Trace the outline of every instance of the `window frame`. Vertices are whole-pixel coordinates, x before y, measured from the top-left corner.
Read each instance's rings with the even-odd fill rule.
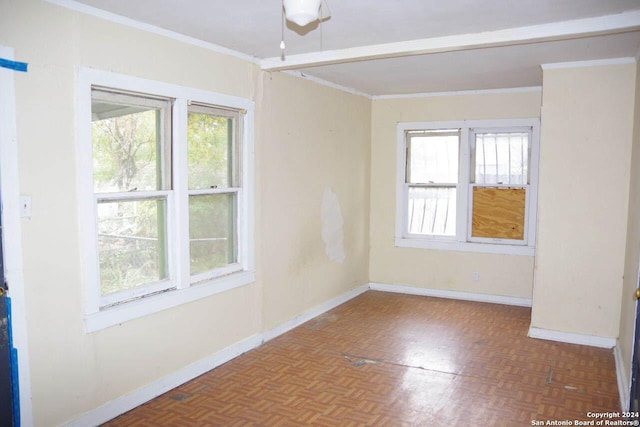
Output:
[[[83,282],[84,286],[84,311],[85,331],[88,333],[255,282],[254,227],[254,102],[243,98],[157,81],[94,69],[79,67],[77,71],[76,93],[78,196],[78,208]],[[187,124],[189,103],[240,111],[241,131],[236,142],[238,154],[238,188],[233,188],[237,198],[236,210],[237,263],[191,276],[189,269],[189,234]],[[168,190],[131,193],[94,193],[91,124],[92,87],[112,89],[134,94],[142,94],[172,99],[171,124],[172,187]],[[120,299],[105,301],[101,293],[97,233],[97,202],[100,197],[120,197],[138,199],[145,195],[156,196],[160,193],[166,194],[166,214],[167,241],[172,242],[167,247],[169,286],[165,283],[155,292],[150,294],[136,288],[130,293],[123,293]]]
[[[201,114],[208,114],[235,119],[233,131],[235,135],[232,148],[233,156],[232,162],[234,163],[230,185],[226,187],[219,187],[207,189],[190,189],[187,182],[187,200],[192,196],[198,196],[232,194],[236,196],[236,209],[240,211],[240,200],[242,196],[243,190],[242,164],[241,160],[242,154],[242,144],[237,144],[237,139],[242,140],[243,134],[243,127],[240,123],[242,115],[236,110],[232,110],[218,106],[204,104],[196,102],[188,102],[187,107],[187,117],[190,111]],[[208,280],[234,273],[242,270],[241,254],[243,250],[244,242],[239,238],[236,243],[236,250],[237,262],[228,264],[227,266],[190,275],[190,284],[196,284]],[[239,226],[238,220],[236,221],[236,230]],[[188,140],[186,140],[187,146],[187,156],[188,154]]]
[[[460,169],[460,164],[459,160],[460,156],[461,140],[461,131],[459,128],[455,129],[439,129],[430,129],[426,130],[425,134],[432,130],[441,131],[444,133],[455,133],[452,131],[456,130],[458,141],[458,177],[457,182],[441,182],[419,183],[410,182],[410,168],[405,160],[405,169],[404,175],[405,179],[403,191],[406,195],[407,215],[405,215],[405,228],[407,236],[411,236],[416,238],[420,238],[425,235],[419,234],[411,233],[408,225],[408,208],[409,194],[412,188],[456,188],[456,208],[458,205],[458,193]],[[429,235],[428,238],[435,240],[448,241],[455,241],[458,229],[457,221],[454,227],[455,232],[454,235],[438,234]],[[411,139],[419,135],[410,135],[410,131],[405,132],[406,143],[405,152],[405,159],[408,158],[409,153],[413,150],[411,147],[412,143]]]
[[[115,292],[104,295],[100,292],[100,307],[103,309],[138,298],[169,290],[175,287],[175,278],[172,267],[175,263],[175,248],[170,245],[166,245],[167,278],[142,284],[130,289]],[[96,219],[97,222],[97,208],[100,203],[107,202],[123,202],[148,201],[160,199],[165,201],[165,228],[166,242],[171,242],[175,233],[169,225],[171,221],[172,213],[175,209],[175,198],[173,193],[167,190],[162,191],[146,192],[135,192],[130,194],[120,193],[109,194],[107,198],[103,196],[107,193],[97,193],[94,195],[95,199]],[[99,264],[99,253],[96,257]]]
[[[467,233],[467,242],[510,245],[517,246],[527,246],[530,237],[528,232],[529,226],[528,218],[531,214],[527,207],[530,206],[532,188],[531,181],[532,177],[531,172],[531,165],[528,165],[526,184],[478,184],[472,176],[475,171],[474,161],[476,157],[475,151],[476,145],[475,137],[477,134],[496,133],[527,133],[529,142],[528,151],[529,164],[532,162],[532,156],[534,133],[533,126],[495,126],[490,128],[474,127],[470,127],[469,132],[469,151],[470,155],[469,164],[468,206]],[[471,213],[473,205],[473,189],[478,187],[481,188],[521,188],[525,189],[525,214],[523,240],[498,238],[478,237],[472,236],[473,229],[472,228],[473,218]]]
[[[96,191],[94,186],[93,194],[95,205],[96,221],[98,206],[102,203],[133,202],[141,201],[165,200],[165,219],[164,223],[165,245],[165,259],[167,271],[167,277],[159,280],[142,284],[129,289],[118,291],[104,295],[100,292],[100,306],[105,307],[144,296],[168,290],[174,287],[175,279],[172,273],[172,266],[175,262],[175,249],[165,243],[172,241],[173,229],[169,226],[174,208],[174,194],[171,188],[172,177],[171,144],[172,140],[171,131],[173,100],[166,98],[126,93],[122,91],[92,85],[91,92],[91,101],[97,100],[104,102],[118,103],[138,107],[156,108],[160,110],[161,123],[159,141],[161,159],[155,162],[161,165],[161,169],[155,172],[162,182],[160,188],[137,191]],[[98,117],[102,119],[110,118],[108,113],[106,117]],[[98,263],[100,258],[98,253]]]
[[[536,225],[537,219],[537,195],[539,152],[540,120],[536,118],[525,118],[521,119],[475,120],[420,122],[398,122],[396,135],[397,145],[395,245],[399,247],[455,251],[533,256],[535,252]],[[505,239],[471,238],[471,230],[473,194],[472,189],[476,184],[471,182],[472,135],[481,131],[498,132],[502,130],[519,129],[527,128],[531,130],[529,169],[529,186],[526,196],[524,241]],[[408,183],[406,183],[407,141],[407,132],[412,131],[442,129],[460,129],[459,154],[459,178],[456,187],[456,236],[432,236],[408,233]],[[523,187],[517,184],[506,187]],[[496,187],[502,185],[490,185]]]

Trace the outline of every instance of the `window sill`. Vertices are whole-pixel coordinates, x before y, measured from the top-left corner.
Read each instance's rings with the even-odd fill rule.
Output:
[[[510,255],[531,256],[535,256],[535,246],[482,243],[433,240],[410,238],[396,238],[395,243],[396,247],[410,248],[429,249],[445,251],[452,251]]]
[[[174,290],[120,304],[112,307],[105,308],[98,312],[85,314],[85,333],[91,333],[131,320],[145,316],[229,290],[255,282],[255,271],[244,271],[193,285],[187,288]]]

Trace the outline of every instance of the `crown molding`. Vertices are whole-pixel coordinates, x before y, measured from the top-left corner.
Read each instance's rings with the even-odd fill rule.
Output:
[[[44,0],[45,2],[88,15],[133,28],[142,30],[194,46],[202,48],[218,53],[230,56],[256,64],[260,64],[260,59],[231,49],[179,33],[142,22],[78,2],[73,0]]]

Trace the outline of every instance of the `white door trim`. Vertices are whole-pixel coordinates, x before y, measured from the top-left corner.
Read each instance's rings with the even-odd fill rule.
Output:
[[[19,187],[18,154],[14,76],[15,71],[0,68],[0,91],[3,95],[0,99],[0,182],[2,186],[2,218],[4,247],[5,251],[4,257],[6,278],[10,288],[8,293],[12,303],[12,322],[11,327],[13,339],[13,345],[18,351],[20,408],[20,417],[21,425],[27,427],[33,425],[33,421],[27,331],[23,269]],[[0,58],[14,60],[13,48],[5,47],[0,45]]]

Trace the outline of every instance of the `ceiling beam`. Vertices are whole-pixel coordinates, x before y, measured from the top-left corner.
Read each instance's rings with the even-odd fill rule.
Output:
[[[515,28],[470,34],[457,35],[364,46],[287,56],[284,60],[279,57],[267,58],[259,62],[263,70],[275,71],[370,60],[485,48],[572,39],[640,30],[640,9],[619,14]]]

